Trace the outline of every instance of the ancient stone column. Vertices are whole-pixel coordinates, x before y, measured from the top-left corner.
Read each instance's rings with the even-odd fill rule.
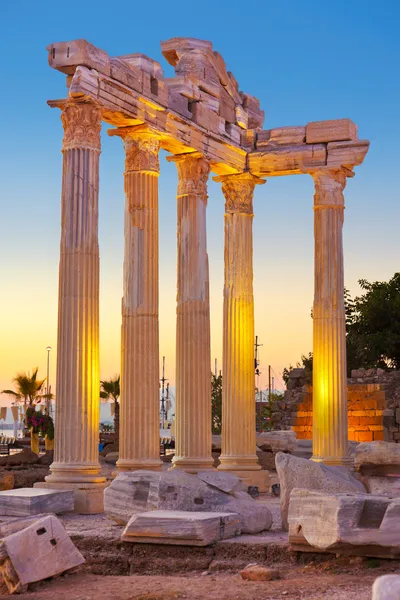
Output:
[[[63,152],[61,239],[59,274],[59,302],[57,356],[57,376],[54,461],[50,467],[51,473],[46,479],[51,488],[61,483],[80,490],[78,511],[81,507],[83,512],[98,512],[98,505],[85,501],[85,490],[91,490],[90,485],[103,483],[106,479],[101,476],[98,458],[99,422],[99,260],[98,233],[98,204],[101,110],[96,104],[67,102],[63,108],[61,117],[64,129]]]
[[[158,215],[159,137],[144,126],[110,130],[110,135],[119,135],[123,138],[126,153],[125,166],[125,236],[122,312],[121,353],[120,435],[118,469],[122,471],[145,469],[157,470],[161,469],[160,450],[159,371],[158,268]]]
[[[254,334],[253,261],[253,235],[252,231],[253,213],[253,197],[255,185],[266,182],[248,173],[217,177],[213,179],[222,183],[222,189],[225,199],[225,253],[223,331],[223,375],[222,398],[222,449],[219,470],[233,472],[244,480],[247,485],[257,485],[264,490],[268,480],[268,472],[261,471],[256,452],[255,403]]]
[[[172,466],[192,473],[212,467],[213,461],[211,454],[211,371],[210,338],[209,277],[208,257],[206,246],[206,225],[207,181],[209,173],[209,164],[200,153],[192,153],[168,158],[176,163],[178,171],[177,216],[178,228],[178,258],[176,364],[176,394],[175,455]]]
[[[342,229],[344,216],[344,197],[343,192],[346,182],[346,176],[353,176],[352,172],[345,169],[326,169],[310,171],[315,183],[314,207],[315,265],[315,277],[313,319],[313,460],[332,465],[345,465],[349,463],[348,432],[348,420],[346,358],[346,344]]]

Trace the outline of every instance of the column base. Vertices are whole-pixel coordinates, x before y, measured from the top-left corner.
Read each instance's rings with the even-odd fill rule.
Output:
[[[101,467],[99,463],[87,463],[83,464],[75,463],[59,463],[55,462],[50,465],[50,474],[44,479],[50,484],[56,483],[89,484],[101,484],[105,482],[105,476],[100,475]]]
[[[312,455],[311,460],[315,462],[322,463],[328,466],[340,466],[350,468],[354,467],[354,458],[349,456],[339,457],[326,457],[316,456]]]
[[[142,470],[161,471],[163,462],[159,459],[146,459],[140,460],[119,458],[116,463],[116,465],[118,472],[122,472]]]
[[[96,514],[104,512],[104,490],[109,484],[108,482],[89,484],[82,483],[52,482],[46,482],[34,483],[34,488],[55,489],[66,489],[74,491],[74,512],[81,514]]]
[[[197,474],[198,471],[207,470],[214,470],[214,461],[212,457],[203,458],[199,458],[179,457],[175,456],[172,460],[172,466],[167,470],[179,469],[192,474]]]
[[[221,454],[219,458],[220,464],[218,467],[218,470],[225,471],[234,471],[238,470],[243,471],[261,471],[261,466],[258,462],[257,455],[247,455],[243,456],[239,455],[225,455]]]

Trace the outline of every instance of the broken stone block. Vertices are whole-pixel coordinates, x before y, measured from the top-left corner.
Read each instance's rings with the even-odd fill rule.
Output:
[[[104,51],[96,47],[83,39],[79,39],[68,42],[64,42],[54,43],[47,47],[48,53],[48,60],[51,67],[69,75],[73,74],[77,66],[84,66],[97,71],[108,76],[110,75],[110,60],[108,54]]]
[[[57,514],[74,510],[74,492],[71,490],[60,490],[29,488],[23,488],[4,491],[0,492],[0,515],[13,516],[25,516],[36,515],[42,513],[53,513]]]
[[[128,87],[137,91],[141,93],[143,86],[143,75],[141,70],[128,62],[124,61],[122,56],[122,59],[118,58],[112,58],[110,62],[111,76],[114,79],[122,83]]]
[[[240,127],[245,130],[248,128],[248,115],[246,111],[244,110],[242,106],[236,104],[235,108],[236,120],[236,124]]]
[[[280,574],[278,570],[265,567],[261,565],[254,564],[250,564],[244,569],[240,573],[242,579],[252,581],[269,581],[273,580],[280,579]]]
[[[387,497],[392,498],[400,497],[400,475],[396,476],[389,476],[373,476],[363,477],[362,480],[368,492],[373,495],[382,495]]]
[[[335,142],[353,140],[357,140],[357,125],[349,119],[339,119],[337,120],[331,120],[311,122],[306,125],[306,141],[309,145],[311,143],[330,142]]]
[[[121,537],[122,541],[145,543],[204,546],[214,543],[223,539],[228,539],[240,535],[240,520],[237,514],[209,512],[205,513],[182,511],[158,510],[134,515],[126,526]]]
[[[305,143],[305,126],[291,126],[289,127],[282,127],[269,130],[259,131],[257,139],[257,148],[263,148],[275,144],[289,145],[292,144],[300,144]]]
[[[256,439],[256,444],[261,450],[266,451],[278,452],[280,451],[290,453],[294,452],[297,444],[296,439],[296,433],[291,430],[286,431],[270,431],[257,434]]]
[[[244,487],[240,479],[235,475],[228,472],[223,472],[212,470],[207,470],[203,471],[199,471],[197,474],[198,478],[206,483],[210,486],[220,490],[227,493],[232,493],[244,490]]]
[[[319,550],[389,558],[400,557],[400,499],[392,499],[367,494],[337,493],[329,493],[300,489],[292,491],[290,500],[289,517],[289,542],[295,550],[306,549],[308,545]]]
[[[376,579],[373,585],[372,592],[372,600],[395,600],[400,598],[400,575],[390,574],[379,577]]]
[[[28,584],[40,581],[60,574],[77,567],[86,561],[74,545],[59,520],[54,516],[48,516],[39,520],[22,530],[3,539],[0,546],[0,572],[10,593],[17,593],[23,591]]]
[[[400,444],[396,444],[383,441],[376,441],[374,442],[370,442],[360,443],[355,450],[355,469],[364,474],[375,474],[384,473],[383,467],[389,466],[393,467],[392,470],[393,473],[400,472]]]
[[[279,452],[275,458],[275,462],[280,484],[280,506],[283,528],[288,530],[288,517],[290,496],[294,488],[300,488],[310,490],[320,490],[326,492],[333,492],[338,493],[342,492],[365,493],[365,488],[361,482],[355,479],[345,467],[331,466],[326,465],[290,455],[285,453]]]
[[[139,471],[122,473],[118,475],[104,493],[104,509],[108,517],[121,524],[126,524],[132,515],[151,510],[173,510],[193,512],[213,512],[236,513],[240,516],[241,529],[243,533],[257,533],[270,528],[272,523],[272,515],[268,507],[254,500],[245,491],[236,491],[237,487],[230,481],[229,485],[233,486],[231,493],[227,493],[216,487],[217,479],[221,482],[220,473],[213,481],[214,485],[210,485],[195,475],[191,475],[179,470],[173,470],[165,472]],[[235,478],[239,485],[240,479],[229,472],[228,477]]]
[[[186,97],[189,100],[193,100],[197,101],[200,100],[200,90],[198,86],[193,83],[188,77],[182,76],[177,77],[164,79],[169,89],[179,93]]]
[[[163,79],[163,70],[160,63],[154,60],[143,54],[139,53],[132,54],[115,57],[131,66],[145,72],[149,74],[153,77],[159,79]]]
[[[173,66],[176,66],[179,60],[183,55],[185,53],[195,49],[200,49],[212,51],[212,43],[209,41],[192,38],[175,37],[161,43],[162,54],[166,58],[167,62]]]

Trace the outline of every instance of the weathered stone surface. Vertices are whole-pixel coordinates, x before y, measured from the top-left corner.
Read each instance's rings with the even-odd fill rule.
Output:
[[[2,472],[1,474],[0,472],[0,491],[4,491],[13,489],[14,485],[14,477],[13,473],[6,472]]]
[[[342,141],[353,140],[357,140],[357,126],[349,119],[340,119],[336,120],[332,120],[311,122],[306,125],[306,140],[308,144],[313,143]]]
[[[377,441],[371,442],[360,443],[357,447],[355,453],[355,468],[359,471],[366,467],[375,466],[396,465],[400,465],[400,444],[395,444],[383,441]]]
[[[396,498],[400,497],[400,476],[369,476],[367,477],[363,477],[362,481],[365,486],[368,493],[375,495],[382,495],[391,498]]]
[[[88,67],[106,75],[110,75],[110,60],[107,53],[91,44],[83,39],[79,39],[66,42],[60,42],[52,44],[47,47],[49,64],[51,67],[68,74],[74,73],[76,67],[80,65]]]
[[[291,144],[296,143],[300,144],[305,142],[305,137],[306,135],[304,126],[292,126],[290,127],[282,127],[269,130],[265,130],[258,133],[257,140],[257,148],[261,148],[276,144],[290,145]]]
[[[228,494],[244,490],[244,487],[240,479],[235,475],[228,472],[218,472],[211,470],[207,471],[200,471],[196,474],[198,478],[206,483],[210,486],[220,490]]]
[[[350,549],[352,553],[359,553],[372,556],[393,557],[400,556],[400,527],[399,523],[400,509],[400,499],[391,500],[387,498],[365,494],[340,494],[320,492],[302,489],[297,489],[292,492],[290,500],[289,517],[289,542],[296,549],[300,549],[302,545],[308,545],[326,551],[345,551]]]
[[[74,510],[74,496],[73,491],[67,490],[62,491],[58,490],[30,488],[23,488],[0,492],[0,515],[15,516],[28,516],[43,513],[54,513],[56,514]]]
[[[372,600],[398,600],[400,597],[400,575],[390,574],[379,577],[376,579],[373,585],[372,592]]]
[[[282,522],[284,529],[288,529],[288,516],[290,496],[293,489],[298,488],[310,490],[321,490],[325,492],[331,492],[338,493],[342,492],[365,493],[365,489],[362,483],[355,479],[346,468],[342,467],[329,466],[279,452],[276,456],[275,461],[281,488],[280,503]]]
[[[296,448],[296,432],[289,430],[287,431],[269,431],[258,434],[256,438],[256,443],[259,448],[264,451],[270,451],[276,452],[280,451],[284,452],[293,453]]]
[[[151,510],[164,510],[196,512],[220,512],[237,513],[240,518],[240,527],[243,533],[256,533],[270,528],[272,521],[272,516],[269,508],[253,500],[245,491],[234,491],[226,493],[219,489],[204,482],[198,477],[178,470],[163,472],[138,471],[122,473],[115,478],[104,494],[104,505],[105,513],[112,519],[121,524],[126,524],[133,514],[140,513]],[[236,477],[229,473],[230,478]],[[240,480],[236,478],[239,485]]]
[[[362,163],[369,148],[369,141],[365,140],[333,142],[327,144],[327,166],[334,167],[339,167],[344,166],[351,168]]]
[[[61,523],[55,516],[47,516],[37,521],[24,529],[5,538],[1,545],[0,571],[10,593],[20,592],[28,584],[52,577],[83,564],[85,560],[79,551],[75,547]]]
[[[265,567],[261,565],[254,564],[250,564],[244,569],[240,573],[241,577],[245,580],[256,581],[268,581],[273,580],[280,579],[280,574],[278,570]]]
[[[125,528],[121,538],[124,542],[184,545],[205,546],[218,541],[240,535],[240,520],[238,514],[209,512],[205,513],[196,512],[180,511],[157,510],[133,515]]]
[[[158,509],[158,488],[161,474],[158,472],[141,470],[133,472],[120,473],[104,491],[104,511],[108,517],[120,524],[126,524],[133,514]]]

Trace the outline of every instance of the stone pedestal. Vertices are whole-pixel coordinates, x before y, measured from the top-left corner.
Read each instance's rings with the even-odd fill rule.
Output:
[[[94,484],[75,483],[60,483],[56,482],[51,484],[44,482],[34,483],[34,488],[57,490],[68,490],[74,492],[74,497],[73,510],[79,514],[96,514],[104,512],[104,490],[110,485],[107,482]]]
[[[123,287],[121,345],[121,379],[119,459],[116,464],[120,471],[143,469],[160,470],[162,463],[160,459],[159,377],[158,264],[158,214],[159,138],[147,128],[140,126],[123,128],[109,132],[123,137],[126,155],[125,166],[125,241]]]
[[[68,101],[62,105],[62,122],[64,126],[61,237],[59,276],[59,302],[57,360],[57,381],[55,431],[55,459],[50,467],[51,473],[46,479],[49,488],[55,488],[57,484],[101,484],[106,480],[100,474],[98,457],[99,404],[99,284],[98,211],[98,198],[101,110],[96,104]]]
[[[176,356],[176,395],[175,456],[173,460],[173,468],[179,468],[191,473],[212,467],[213,461],[211,454],[211,371],[210,338],[209,277],[208,257],[206,246],[206,226],[207,180],[209,172],[209,163],[198,153],[194,153],[168,158],[176,162],[179,180],[177,198],[178,245],[177,319]]]
[[[315,242],[315,278],[313,319],[313,460],[330,465],[350,465],[348,438],[346,350],[342,227],[344,215],[344,199],[343,192],[346,182],[346,176],[353,176],[352,172],[345,169],[326,169],[311,171],[315,184],[314,208],[315,214],[314,228]]]
[[[225,207],[225,255],[223,334],[223,379],[222,402],[222,450],[218,469],[233,472],[249,485],[261,485],[263,489],[267,486],[268,473],[261,471],[256,452],[254,344],[254,322],[252,225],[253,217],[253,196],[255,185],[266,182],[248,173],[234,175],[229,175],[213,178],[221,183],[226,202]]]

